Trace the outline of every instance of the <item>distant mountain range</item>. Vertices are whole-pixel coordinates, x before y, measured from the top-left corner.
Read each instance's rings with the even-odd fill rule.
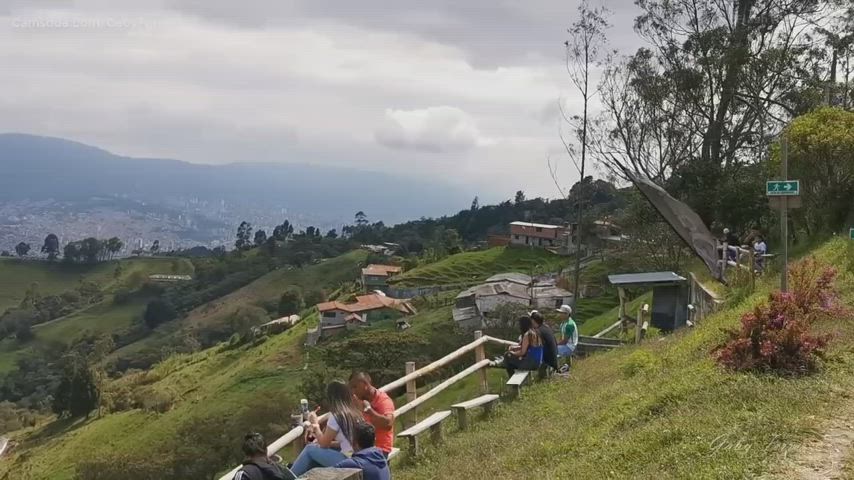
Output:
[[[0,134],[0,201],[37,200],[79,200],[99,196],[123,196],[146,202],[155,202],[177,198],[235,202],[273,209],[283,208],[332,222],[352,219],[356,211],[365,211],[370,219],[394,223],[413,218],[453,213],[468,206],[471,195],[446,185],[398,177],[390,174],[335,167],[294,164],[239,163],[223,165],[203,165],[174,160],[124,157],[95,147],[64,139],[20,134]]]

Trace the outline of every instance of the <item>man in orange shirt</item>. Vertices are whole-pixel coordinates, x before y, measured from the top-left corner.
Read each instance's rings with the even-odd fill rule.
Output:
[[[372,385],[370,376],[364,372],[354,372],[349,378],[349,385],[356,398],[363,403],[363,414],[366,421],[373,425],[376,432],[376,438],[375,445],[388,457],[392,450],[394,439],[394,429],[395,409],[393,401],[386,393],[379,390]]]

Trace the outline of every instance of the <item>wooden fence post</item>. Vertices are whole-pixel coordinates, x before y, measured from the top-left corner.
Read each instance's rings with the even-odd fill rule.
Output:
[[[487,371],[487,369],[481,369],[480,374],[480,389],[482,394],[488,393],[489,389]],[[486,358],[485,352],[485,348],[484,344],[480,344],[475,350],[476,363]],[[474,332],[474,339],[479,340],[483,335],[482,331],[479,330]]]
[[[626,299],[626,295],[625,291],[622,287],[618,287],[618,295],[620,304],[619,307],[619,317],[621,324],[621,334],[625,334],[627,330],[627,326],[625,318],[626,316],[625,307]]]
[[[642,339],[641,335],[642,335],[643,314],[645,314],[642,307],[638,309],[636,324],[635,343],[640,343]]]
[[[756,265],[755,261],[756,259],[754,250],[750,248],[748,256],[749,261],[750,283],[750,287],[752,293],[755,289]]]
[[[305,446],[305,430],[302,435],[301,435],[292,442],[294,457],[295,458],[300,454]],[[300,426],[305,419],[302,414],[298,415],[292,415],[292,423],[298,423]]]
[[[728,243],[724,242],[723,247],[721,251],[722,256],[721,257],[721,278],[724,279],[726,278],[725,273],[726,273],[726,269],[728,265],[728,257],[729,247]]]
[[[406,393],[407,403],[413,402],[417,397],[417,389],[416,380],[409,380],[406,384]],[[412,413],[405,418],[404,425],[407,427],[414,426],[417,422],[417,407],[410,412]],[[405,367],[405,371],[407,375],[412,373],[416,370],[415,366],[415,362],[406,362]]]

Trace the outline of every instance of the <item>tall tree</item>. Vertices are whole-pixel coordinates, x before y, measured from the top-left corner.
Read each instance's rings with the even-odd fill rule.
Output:
[[[479,208],[479,199],[476,195],[472,201],[470,209],[472,211],[477,211]]]
[[[584,230],[585,219],[584,214],[586,194],[583,190],[586,184],[585,177],[588,149],[589,117],[590,101],[598,95],[598,89],[591,85],[591,70],[601,64],[607,40],[605,30],[610,26],[605,18],[608,11],[601,7],[591,9],[587,0],[582,0],[578,7],[578,18],[568,30],[569,38],[565,43],[566,51],[566,68],[571,81],[580,95],[582,106],[581,114],[569,115],[561,108],[564,118],[574,132],[580,145],[580,153],[576,159],[576,149],[572,148],[570,143],[561,136],[567,152],[574,164],[578,166],[580,178],[579,186],[582,190],[577,197],[576,216],[576,262],[574,276],[574,298],[579,299],[582,252],[579,247],[585,243]]]
[[[767,158],[768,144],[794,113],[792,96],[812,74],[818,60],[809,58],[810,19],[829,2],[818,0],[745,0],[697,2],[692,0],[638,0],[642,13],[636,20],[636,30],[648,44],[631,57],[609,69],[605,89],[615,89],[615,94],[606,94],[602,102],[608,115],[602,137],[604,143],[595,149],[614,174],[625,178],[623,168],[661,180],[675,196],[682,197],[709,224],[722,217],[722,201],[727,198],[726,187],[747,174],[744,167]]]
[[[237,231],[237,235],[235,243],[235,248],[239,250],[244,250],[250,248],[252,244],[251,242],[252,236],[252,228],[250,223],[243,221],[239,226]]]
[[[97,407],[100,399],[100,392],[96,374],[88,363],[85,357],[76,352],[72,352],[63,358],[63,370],[59,385],[54,393],[53,408],[54,413],[61,416],[68,415],[73,418],[85,415],[88,417],[89,413]]]
[[[106,248],[109,253],[111,259],[120,251],[124,245],[122,241],[117,237],[113,237],[108,239],[106,243]]]
[[[523,191],[520,190],[516,192],[514,199],[514,203],[517,205],[521,205],[526,199],[525,195]]]
[[[294,232],[294,228],[292,224],[286,219],[282,224],[275,227],[273,231],[273,236],[276,240],[283,241],[287,240]]]
[[[265,231],[265,230],[260,229],[255,232],[254,239],[254,244],[259,247],[263,245],[266,241],[267,239],[267,235]]]
[[[160,250],[160,244],[159,240],[154,240],[150,248],[150,251],[152,255],[156,255]]]
[[[46,236],[43,246],[41,248],[41,252],[47,254],[50,261],[55,260],[60,250],[59,241],[58,237],[55,234],[51,233]]]
[[[355,215],[354,220],[355,218],[355,222],[358,227],[363,227],[368,225],[369,221],[366,215],[363,211],[358,211]]]
[[[15,250],[17,255],[20,257],[26,256],[29,252],[31,248],[29,244],[24,242],[20,242],[20,243],[16,245]]]
[[[326,238],[333,239],[337,238],[338,236],[336,229],[331,229],[325,234]]]

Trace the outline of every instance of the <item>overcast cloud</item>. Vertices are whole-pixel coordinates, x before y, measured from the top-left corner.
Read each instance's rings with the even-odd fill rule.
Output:
[[[563,42],[575,11],[575,2],[567,0],[433,0],[289,0],[167,0],[144,2],[124,0],[0,0],[0,89],[0,130],[66,137],[126,155],[171,158],[203,163],[262,161],[344,165],[365,170],[380,170],[460,184],[488,202],[506,198],[521,187],[530,195],[558,195],[545,163],[548,156],[568,164],[560,154],[557,102],[561,99],[572,109],[577,103],[563,67]],[[629,52],[638,43],[631,27],[636,11],[629,0],[610,0],[613,28],[609,34],[613,47]],[[561,181],[568,185],[578,177],[568,167],[561,168]]]

